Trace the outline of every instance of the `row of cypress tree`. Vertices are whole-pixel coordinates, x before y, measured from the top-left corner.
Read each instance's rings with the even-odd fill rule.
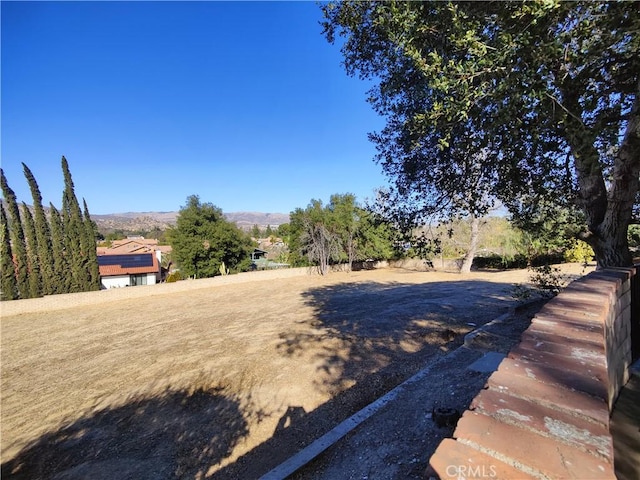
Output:
[[[100,282],[96,248],[97,226],[91,219],[86,202],[83,198],[84,214],[75,195],[73,183],[67,160],[62,156],[62,168],[64,179],[64,186],[61,211],[50,202],[48,216],[42,203],[42,197],[36,180],[29,168],[23,163],[23,169],[33,197],[33,211],[23,202],[19,205],[14,192],[9,186],[4,171],[0,170],[1,187],[7,210],[0,203],[0,256],[1,282],[0,300],[9,300],[31,298],[54,294],[99,290]]]

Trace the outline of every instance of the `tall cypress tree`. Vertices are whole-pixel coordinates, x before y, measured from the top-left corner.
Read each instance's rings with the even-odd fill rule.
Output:
[[[86,201],[83,197],[84,227],[86,240],[85,241],[86,245],[87,257],[89,272],[90,290],[100,290],[100,281],[99,268],[97,258],[96,240],[98,231],[96,223],[91,218]]]
[[[7,205],[10,220],[9,225],[10,235],[12,247],[12,251],[15,257],[16,269],[16,280],[19,298],[29,298],[29,292],[27,262],[27,255],[26,244],[19,210],[15,194],[9,186],[5,175],[2,169],[0,169],[0,186]]]
[[[65,251],[68,255],[68,260],[71,273],[71,280],[70,292],[77,292],[89,290],[90,284],[89,277],[88,264],[86,256],[86,243],[82,215],[79,204],[75,195],[73,182],[66,157],[62,156],[62,167],[65,185],[62,202],[62,216],[64,229]]]
[[[68,266],[65,248],[63,224],[61,216],[59,212],[54,205],[50,202],[50,213],[51,233],[52,249],[53,255],[54,293],[66,293],[70,291],[71,279],[70,270]]]
[[[0,292],[0,300],[13,300],[18,298],[15,267],[11,246],[8,221],[3,205],[0,203],[0,272],[1,277]]]
[[[42,289],[42,282],[38,254],[38,246],[33,216],[26,203],[22,202],[22,213],[24,221],[24,231],[26,240],[27,252],[28,276],[29,294],[30,298],[40,297]]]
[[[54,289],[53,259],[50,230],[42,203],[42,197],[36,180],[32,173],[26,164],[22,163],[25,176],[29,185],[32,195],[35,220],[35,227],[36,239],[38,247],[38,257],[40,265],[42,281],[42,293],[46,294],[50,294],[54,293]]]

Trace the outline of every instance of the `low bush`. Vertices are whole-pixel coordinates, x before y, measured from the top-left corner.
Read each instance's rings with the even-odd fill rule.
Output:
[[[564,253],[564,260],[567,262],[579,262],[585,264],[587,264],[593,260],[595,255],[590,245],[583,241],[578,239],[573,239],[570,243],[568,247]]]
[[[512,257],[506,257],[495,254],[487,256],[479,257],[474,258],[473,268],[478,269],[517,269],[526,268],[528,264],[527,259],[524,255],[518,254]]]
[[[183,280],[182,275],[180,271],[174,271],[169,274],[166,279],[166,283],[174,283],[178,281]]]

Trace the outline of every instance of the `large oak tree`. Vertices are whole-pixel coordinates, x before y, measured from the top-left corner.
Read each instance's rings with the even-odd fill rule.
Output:
[[[235,272],[248,270],[251,262],[250,255],[253,249],[252,240],[234,224],[226,220],[221,210],[211,203],[202,203],[197,195],[192,195],[187,198],[186,205],[181,208],[176,221],[176,226],[167,233],[172,247],[172,257],[175,258],[184,276],[194,276],[198,278],[212,277],[219,274],[221,265]]]
[[[384,130],[370,134],[378,149],[377,159],[392,180],[392,199],[403,202],[415,214],[437,212],[481,216],[499,199],[514,214],[533,210],[537,204],[550,201],[562,208],[574,206],[583,213],[581,237],[593,247],[599,266],[627,266],[632,263],[626,236],[638,192],[640,165],[640,4],[633,2],[564,2],[541,0],[524,2],[346,2],[324,4],[324,33],[331,43],[341,36],[346,73],[375,81],[368,99],[376,111],[388,119]]]

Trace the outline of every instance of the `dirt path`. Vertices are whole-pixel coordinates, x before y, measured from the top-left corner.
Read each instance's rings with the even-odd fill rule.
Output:
[[[227,478],[249,458],[262,472],[413,374],[431,360],[443,355],[460,344],[463,334],[501,314],[513,303],[510,293],[513,283],[526,281],[529,272],[474,273],[467,275],[387,269],[367,272],[335,273],[325,277],[305,275],[227,283],[205,280],[185,290],[185,282],[162,286],[148,295],[105,300],[104,292],[94,292],[96,302],[83,299],[77,307],[69,295],[46,308],[23,308],[24,313],[2,311],[2,476],[77,478],[110,478],[115,470],[120,478],[204,478],[212,475]],[[579,266],[571,266],[572,273],[581,273]]]

